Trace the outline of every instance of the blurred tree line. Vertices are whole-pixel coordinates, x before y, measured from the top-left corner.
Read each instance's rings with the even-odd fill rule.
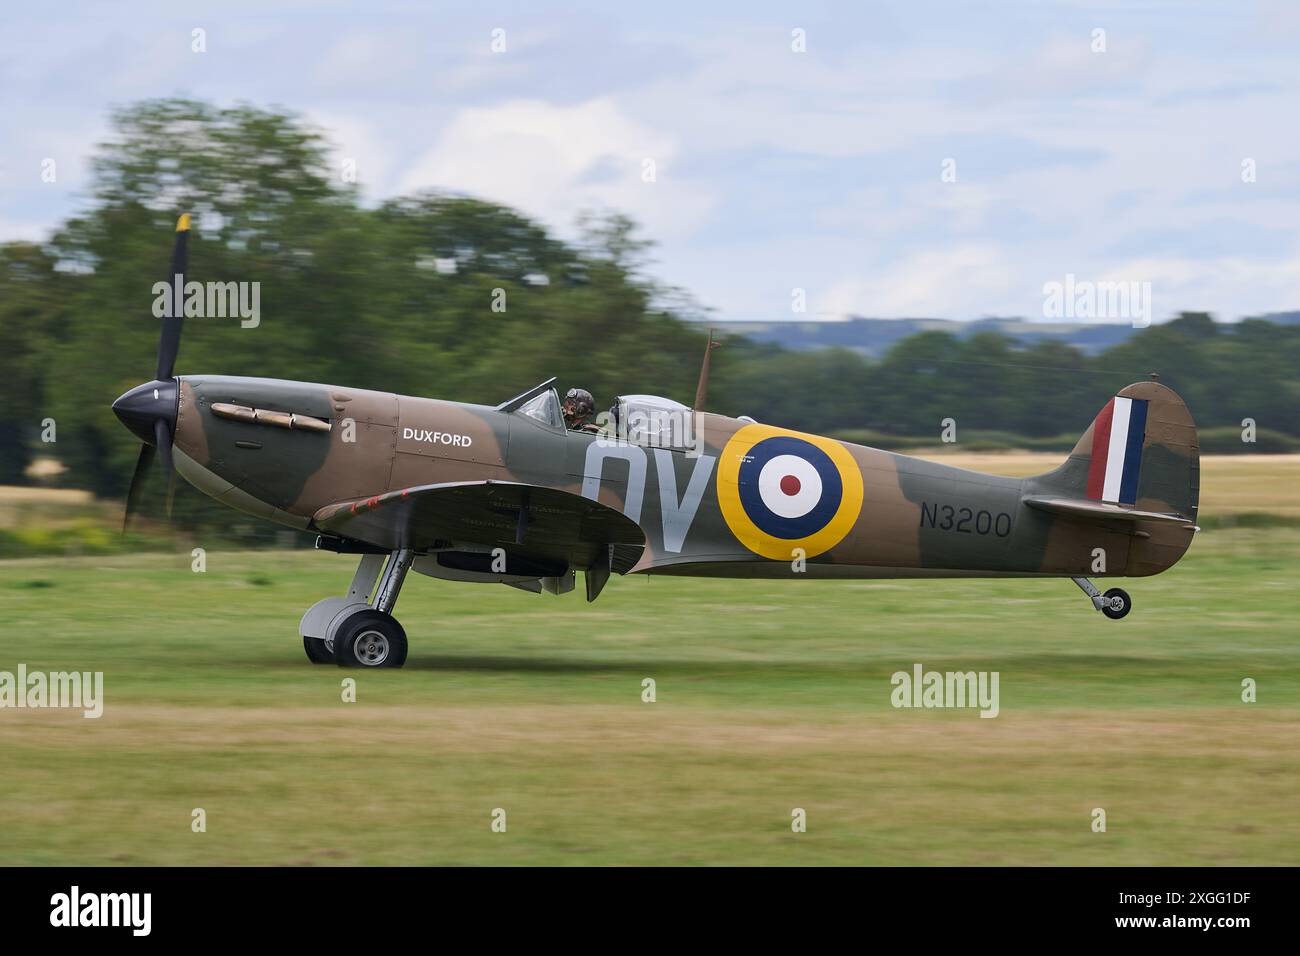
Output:
[[[180,210],[194,213],[190,279],[261,282],[261,324],[246,330],[235,318],[187,320],[177,371],[282,377],[494,404],[549,376],[591,389],[601,408],[619,393],[650,392],[691,402],[704,343],[702,312],[683,292],[658,286],[647,274],[648,248],[630,221],[617,215],[587,218],[578,241],[563,242],[511,208],[437,192],[395,199],[370,209],[329,165],[323,136],[290,114],[246,106],[224,109],[202,102],[171,99],[136,103],[113,116],[114,136],[97,155],[88,210],[64,223],[46,244],[0,244],[0,483],[20,483],[34,456],[51,455],[67,466],[58,481],[106,496],[123,495],[139,446],[112,416],[110,401],[153,374],[159,327],[151,312],[154,283],[165,278],[174,220]],[[1282,436],[1300,436],[1300,327],[1249,320],[1227,328],[1200,314],[1185,314],[1094,357],[1051,341],[1025,348],[993,333],[962,339],[938,331],[912,335],[875,363],[843,349],[798,353],[733,337],[714,356],[709,409],[823,433],[937,437],[942,419],[956,418],[959,429],[1000,431],[1031,438],[1080,434],[1109,394],[1154,370],[1184,395],[1202,428],[1238,428],[1245,417]],[[44,420],[56,422],[57,442],[40,440]],[[505,290],[505,311],[492,310],[496,289]]]

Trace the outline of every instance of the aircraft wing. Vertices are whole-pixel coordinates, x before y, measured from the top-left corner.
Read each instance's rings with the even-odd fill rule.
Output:
[[[1131,521],[1157,521],[1192,526],[1193,522],[1181,515],[1161,512],[1144,511],[1100,501],[1061,498],[1042,496],[1031,496],[1023,499],[1024,504],[1040,510],[1077,518],[1092,519],[1117,519]]]
[[[581,570],[597,567],[624,573],[639,560],[646,540],[638,525],[618,511],[582,496],[559,490],[519,483],[486,480],[416,486],[369,498],[334,503],[317,510],[313,520],[320,531],[388,549],[474,546],[504,549],[511,558],[524,557],[543,562],[563,562],[570,568]]]

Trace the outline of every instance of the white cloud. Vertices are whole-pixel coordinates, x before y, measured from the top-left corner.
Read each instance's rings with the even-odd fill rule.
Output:
[[[355,162],[356,181],[368,196],[384,195],[387,191],[392,164],[389,146],[391,140],[367,121],[347,114],[325,111],[312,111],[306,118],[322,129],[329,143],[332,174],[336,183],[341,180],[342,164],[346,159]]]
[[[816,312],[826,317],[842,317],[852,314],[879,317],[901,316],[967,318],[971,302],[1005,302],[1017,292],[1017,271],[998,245],[987,243],[966,243],[953,247],[924,250],[906,256],[870,277],[848,277],[833,284],[825,293],[815,296]]]
[[[680,151],[675,138],[628,118],[609,97],[568,106],[533,100],[513,100],[487,107],[462,110],[443,128],[434,146],[413,162],[399,181],[398,190],[404,193],[426,188],[458,190],[514,206],[563,230],[584,209],[611,207],[629,214],[658,239],[681,235],[703,220],[714,203],[713,195],[700,184],[676,177],[673,164]],[[655,165],[655,182],[643,182],[643,163],[650,159]]]
[[[1273,259],[1253,259],[1231,254],[1209,259],[1166,257],[1139,258],[1124,262],[1098,277],[1102,280],[1134,280],[1151,282],[1153,318],[1158,321],[1184,310],[1208,311],[1223,319],[1233,319],[1246,315],[1295,309],[1297,291],[1300,287],[1300,253],[1292,251]]]

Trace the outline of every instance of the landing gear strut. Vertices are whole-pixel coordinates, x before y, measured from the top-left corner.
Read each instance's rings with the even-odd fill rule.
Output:
[[[407,657],[408,643],[404,630],[391,613],[414,557],[410,548],[392,552],[386,559],[384,554],[367,554],[362,556],[346,597],[325,598],[314,605],[304,614],[300,627],[307,656],[313,663],[331,663],[351,667],[402,667]]]
[[[1126,616],[1132,608],[1132,602],[1128,593],[1121,588],[1111,588],[1103,594],[1087,578],[1073,577],[1074,583],[1089,596],[1095,608],[1111,619],[1117,620]]]

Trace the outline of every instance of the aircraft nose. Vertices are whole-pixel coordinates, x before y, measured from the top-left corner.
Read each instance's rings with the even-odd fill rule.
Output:
[[[178,403],[178,390],[176,379],[150,381],[129,390],[112,403],[113,411],[125,426],[147,444],[155,444],[155,421],[161,419],[166,422],[170,433],[175,434]]]

